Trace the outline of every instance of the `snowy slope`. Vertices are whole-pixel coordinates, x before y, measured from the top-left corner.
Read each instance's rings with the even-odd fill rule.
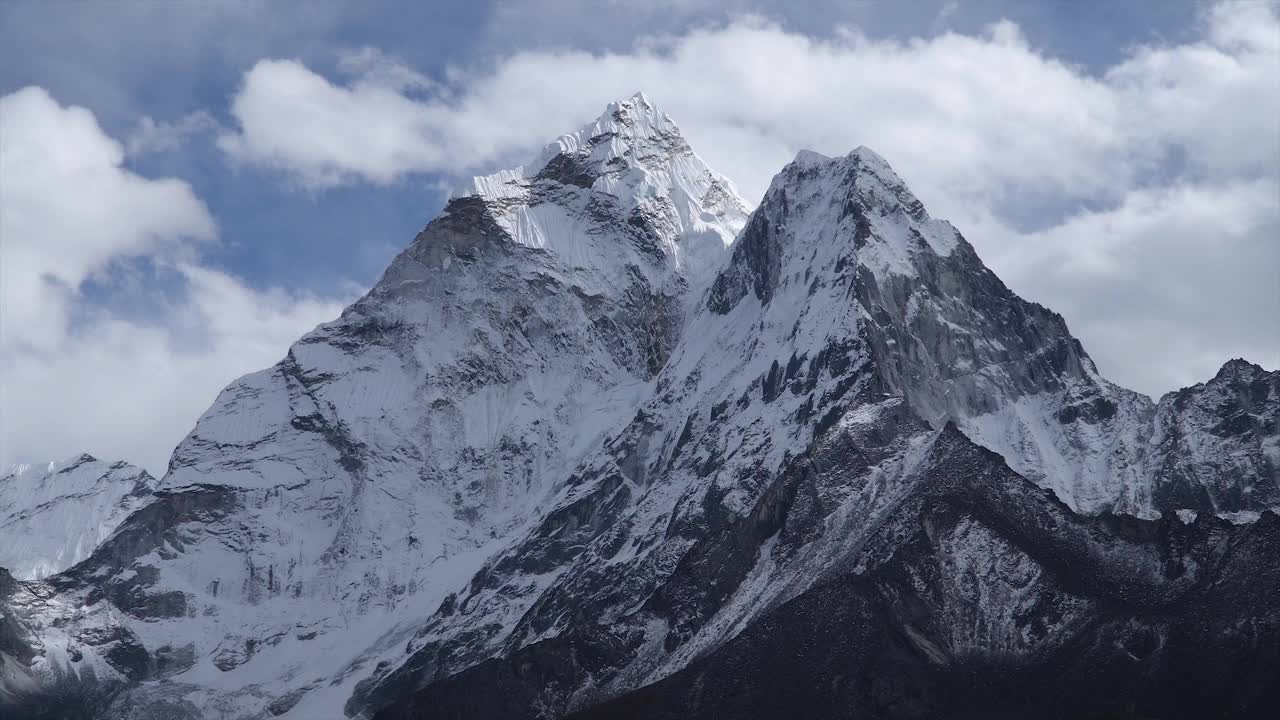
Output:
[[[472,191],[459,194],[393,263],[367,296],[296,343],[276,367],[246,376],[226,389],[175,452],[144,540],[110,544],[72,577],[58,578],[69,604],[86,603],[96,610],[68,625],[35,610],[31,621],[46,647],[33,672],[55,678],[65,670],[58,660],[78,651],[100,676],[167,678],[118,700],[120,711],[168,702],[192,708],[314,717],[342,704],[353,683],[455,585],[464,581],[509,533],[538,516],[541,503],[599,436],[634,411],[680,336],[690,292],[716,265],[747,215],[731,186],[693,154],[673,123],[642,95],[611,105],[597,122],[550,145],[528,169],[474,180]],[[176,658],[163,669],[120,661],[123,647]],[[130,636],[94,647],[83,635],[92,628],[121,623]],[[94,601],[100,594],[112,599],[117,613]]]
[[[108,463],[85,454],[63,462],[37,466],[19,466],[0,476],[0,567],[7,569],[16,579],[39,579],[61,571],[86,558],[131,513],[149,500],[155,481],[146,471],[122,462]]]
[[[643,93],[613,104],[592,124],[549,143],[530,164],[474,179],[454,192],[454,198],[480,197],[493,209],[494,220],[513,241],[522,246],[548,250],[569,266],[601,273],[614,282],[626,282],[614,274],[633,266],[644,270],[649,266],[635,263],[634,250],[671,260],[662,275],[675,271],[695,286],[718,268],[725,249],[746,219],[746,207],[729,180],[709,169],[684,140],[672,119],[658,109]],[[627,246],[599,230],[599,212],[614,218],[651,227],[654,245]],[[651,284],[662,279],[648,276]]]

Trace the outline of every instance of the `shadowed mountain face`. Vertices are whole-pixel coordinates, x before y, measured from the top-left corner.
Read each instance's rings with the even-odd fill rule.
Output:
[[[866,561],[833,576],[759,618],[738,635],[670,677],[619,698],[571,714],[574,719],[820,717],[825,718],[1264,717],[1280,698],[1272,677],[1279,658],[1280,614],[1275,609],[1280,596],[1280,521],[1271,513],[1256,523],[1238,526],[1214,517],[1185,525],[1175,516],[1151,522],[1124,516],[1080,517],[950,428],[935,439],[920,471],[931,477],[897,507],[861,550]],[[536,718],[551,689],[581,687],[621,654],[609,628],[587,627],[448,678],[379,714],[378,718]],[[781,537],[806,518],[793,510],[782,519]]]
[[[41,583],[0,583],[0,716],[521,718],[584,717],[1018,717],[1047,708],[1064,716],[1125,711],[1188,717],[1207,707],[1247,714],[1273,699],[1262,674],[1276,662],[1280,503],[1280,375],[1234,360],[1211,381],[1153,401],[1103,380],[1060,316],[1011,293],[948,222],[933,219],[883,159],[864,147],[836,159],[805,152],[781,171],[749,218],[729,182],[708,169],[645,96],[613,104],[597,122],[550,145],[528,166],[473,180],[394,263],[368,296],[297,343],[282,363],[232,384],[178,449],[156,496],[84,562]]]
[[[1228,362],[1212,380],[1164,396],[1157,407],[1146,461],[1152,478],[1153,503],[1159,508],[1187,508],[1207,512],[1255,511],[1280,506],[1280,375],[1239,359]]]

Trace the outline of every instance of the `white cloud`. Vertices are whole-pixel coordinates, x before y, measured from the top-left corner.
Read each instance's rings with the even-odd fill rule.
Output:
[[[220,127],[215,118],[205,111],[197,111],[187,115],[172,123],[156,122],[153,118],[146,116],[140,119],[137,127],[126,141],[126,151],[129,156],[137,156],[150,153],[158,153],[174,151],[182,147],[194,136],[215,131]]]
[[[31,87],[0,98],[0,448],[0,463],[56,460],[85,450],[110,459],[124,458],[162,472],[172,449],[222,387],[234,377],[276,362],[297,335],[338,313],[340,303],[278,290],[255,291],[228,274],[202,267],[198,262],[200,246],[216,241],[216,227],[205,206],[185,182],[145,178],[122,168],[123,147],[100,129],[92,113],[82,108],[61,106],[42,89]],[[99,295],[130,294],[131,288],[118,282],[121,272],[141,261],[179,278],[178,290],[146,296],[146,317],[114,311],[85,297],[86,286],[96,284]]]
[[[985,38],[950,34],[908,44],[870,41],[855,34],[825,42],[786,32],[762,21],[748,19],[720,29],[696,31],[678,38],[643,42],[632,53],[595,55],[575,51],[517,53],[488,73],[455,75],[456,97],[414,100],[386,85],[362,80],[347,86],[336,85],[299,64],[287,61],[261,61],[248,74],[232,108],[241,130],[225,137],[228,148],[240,158],[277,166],[315,185],[366,180],[385,184],[410,171],[452,171],[504,162],[593,117],[605,103],[643,87],[677,118],[700,152],[738,178],[748,195],[759,196],[778,165],[722,150],[718,138],[723,132],[772,145],[787,156],[803,146],[838,153],[860,143],[880,148],[899,164],[919,164],[966,187],[974,176],[1050,190],[1101,186],[1111,179],[1096,172],[1104,155],[1125,149],[1117,98],[1102,83],[1032,51],[1012,24],[997,24]],[[397,152],[382,151],[383,141]]]
[[[83,450],[108,459],[128,459],[156,473],[164,472],[171,451],[225,385],[240,375],[269,366],[280,359],[292,341],[317,324],[335,318],[342,303],[279,291],[254,291],[227,274],[186,265],[180,269],[189,285],[187,296],[159,309],[163,319],[156,323],[132,321],[102,310],[91,313],[82,331],[68,334],[55,348],[44,352],[6,353],[4,363],[5,420],[2,431],[7,461],[32,461],[66,457]]]
[[[43,89],[30,86],[0,99],[0,198],[4,206],[0,218],[0,284],[5,289],[0,299],[0,318],[6,343],[45,348],[65,334],[69,310],[82,283],[91,275],[105,270],[113,260],[179,252],[192,242],[212,240],[216,231],[212,217],[187,185],[177,180],[146,180],[120,167],[124,156],[121,145],[103,134],[92,114],[84,108],[59,106]]]
[[[1280,84],[1276,84],[1280,63],[1280,21],[1271,6],[1263,3],[1241,2],[1212,7],[1208,20],[1206,40],[1182,46],[1144,48],[1107,73],[1106,79],[1125,111],[1126,137],[1146,140],[1158,149],[1175,148],[1184,153],[1192,171],[1212,176],[1228,174],[1277,174],[1280,161]]]
[[[1280,244],[1273,241],[1280,166],[1280,24],[1273,5],[1231,2],[1207,9],[1201,39],[1183,44],[1134,48],[1122,63],[1096,75],[1032,48],[1013,23],[999,22],[978,37],[951,33],[906,42],[871,40],[852,30],[818,41],[753,17],[679,36],[641,40],[629,52],[593,54],[571,50],[520,52],[479,70],[453,69],[446,75],[452,90],[410,95],[395,83],[367,75],[338,85],[295,62],[264,60],[248,71],[232,109],[239,128],[222,136],[223,146],[239,160],[270,165],[312,187],[366,181],[385,185],[416,171],[455,174],[517,164],[554,135],[592,119],[606,102],[643,89],[677,119],[692,145],[713,165],[734,179],[748,199],[759,198],[772,175],[802,147],[836,155],[864,143],[888,158],[936,216],[952,218],[1000,275],[1017,291],[1060,310],[1103,367],[1145,392],[1158,393],[1205,375],[1233,353],[1273,366],[1280,364],[1276,267],[1280,266]],[[1222,262],[1227,254],[1250,262]]]
[[[337,87],[293,60],[266,60],[258,62],[246,76],[243,87],[232,103],[232,112],[243,127],[242,133],[221,135],[219,145],[232,157],[289,171],[305,186],[327,187],[358,179],[385,185],[407,173],[437,166],[442,154],[433,141],[423,141],[432,134],[432,110],[403,93],[402,77],[388,77],[387,70],[359,77],[350,87]]]
[[[936,34],[950,27],[951,20],[960,9],[959,3],[955,0],[950,0],[941,7],[933,19],[931,26],[931,30]]]
[[[1280,182],[1275,178],[1212,184],[1182,184],[1165,188],[1136,190],[1127,194],[1121,206],[1105,211],[1080,213],[1045,231],[1017,237],[992,264],[1017,278],[1038,301],[1063,310],[1073,330],[1084,335],[1085,346],[1103,349],[1094,353],[1104,375],[1121,384],[1156,394],[1209,379],[1227,358],[1243,357],[1276,369],[1280,362]]]
[[[849,31],[832,40],[814,40],[751,17],[724,27],[640,42],[631,52],[594,55],[576,51],[522,52],[485,71],[450,73],[455,92],[414,99],[397,83],[375,74],[361,75],[349,85],[337,85],[294,61],[262,60],[248,72],[231,109],[240,127],[222,138],[227,149],[242,160],[275,166],[314,186],[369,180],[383,185],[412,172],[457,172],[512,161],[565,130],[591,119],[606,102],[643,88],[676,117],[702,155],[737,179],[747,196],[759,196],[778,166],[778,157],[757,158],[741,149],[762,140],[768,154],[786,156],[803,147],[836,154],[862,143],[876,148],[905,173],[962,203],[1033,192],[1073,199],[1117,195],[1177,147],[1197,166],[1213,170],[1250,165],[1272,171],[1280,140],[1274,132],[1280,97],[1272,81],[1279,52],[1270,38],[1280,31],[1276,18],[1265,6],[1238,4],[1213,9],[1203,42],[1140,50],[1100,78],[1035,51],[1012,23],[1000,22],[979,37],[947,33],[928,40],[874,41]],[[1242,149],[1241,135],[1256,143]],[[395,64],[379,56],[384,69]]]
[[[397,90],[443,90],[443,88],[425,76],[397,61],[376,48],[368,46],[339,53],[338,70],[362,83]]]

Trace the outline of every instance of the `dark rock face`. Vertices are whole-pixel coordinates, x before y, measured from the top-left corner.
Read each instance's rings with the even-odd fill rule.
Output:
[[[158,492],[152,503],[133,513],[117,532],[95,550],[87,560],[43,582],[16,583],[0,569],[0,670],[13,678],[28,675],[35,660],[47,651],[38,632],[31,632],[27,624],[42,622],[43,603],[54,597],[75,598],[88,617],[107,608],[147,622],[186,616],[187,597],[180,591],[152,590],[161,574],[146,558],[177,553],[194,537],[193,529],[215,521],[236,507],[239,497],[228,489],[215,486],[196,486],[180,492]],[[0,683],[0,719],[101,719],[106,703],[128,684],[169,677],[189,669],[195,663],[194,648],[190,643],[147,648],[139,637],[124,624],[98,623],[81,626],[67,625],[71,638],[67,646],[68,659],[77,669],[51,684],[21,683],[14,686],[26,689],[13,697],[5,696],[7,683]],[[92,652],[103,660],[108,670],[101,673],[83,659]],[[123,717],[171,717],[142,713]]]
[[[1243,360],[1231,360],[1210,381],[1163,396],[1157,408],[1149,460],[1155,476],[1154,499],[1160,507],[1185,508],[1201,512],[1225,510],[1258,510],[1280,506],[1280,385],[1280,371],[1270,372]]]
[[[155,593],[147,591],[159,578],[159,571],[151,565],[135,565],[135,561],[154,551],[180,551],[183,545],[182,524],[206,523],[224,515],[237,505],[236,494],[223,487],[194,487],[182,492],[159,492],[154,502],[135,513],[121,529],[93,553],[88,560],[63,574],[50,579],[50,584],[63,591],[83,588],[89,590],[85,601],[94,604],[107,597],[115,607],[140,619],[179,618],[186,614],[186,597],[178,590]]]
[[[768,304],[779,277],[782,251],[774,229],[786,220],[785,194],[777,206],[769,205],[752,215],[750,220],[735,244],[729,271],[718,276],[711,290],[708,307],[714,312],[721,315],[727,314],[749,291],[763,304]]]
[[[727,644],[654,685],[570,715],[575,718],[940,717],[1256,717],[1266,715],[1280,697],[1272,677],[1280,651],[1280,519],[1272,514],[1254,524],[1237,526],[1209,517],[1186,526],[1174,516],[1155,521],[1112,517],[1082,518],[952,430],[939,437],[928,459],[931,482],[920,486],[865,545],[872,566],[831,578],[763,616]],[[453,676],[378,714],[378,718],[537,718],[562,695],[628,655],[626,645],[605,629],[587,627]],[[794,503],[773,521],[792,529],[808,520]]]
[[[1268,717],[1280,699],[1273,672],[1280,659],[1280,619],[1275,611],[1280,524],[1272,517],[1248,528],[1184,528],[1172,522],[1150,530],[1158,544],[1181,542],[1188,535],[1217,535],[1213,540],[1232,546],[1219,571],[1167,602],[1139,600],[1096,583],[1092,574],[1062,563],[1045,564],[1015,547],[1019,540],[977,521],[962,504],[948,499],[918,520],[921,531],[889,564],[863,577],[846,577],[815,589],[775,611],[719,650],[676,675],[631,694],[571,716],[575,718],[752,718],[759,717],[890,718],[1157,717],[1161,718]],[[977,530],[1011,549],[983,560],[982,565],[1020,569],[1032,562],[1034,578],[1016,574],[1006,577],[954,576],[958,565],[947,543]],[[977,633],[1011,632],[1049,646],[1023,654],[987,648],[956,651],[956,619],[975,619]],[[995,592],[1029,589],[1035,593],[1005,626],[980,624],[987,614],[973,606]],[[920,593],[920,578],[937,583]],[[1061,642],[1042,642],[1057,631]],[[956,606],[970,610],[955,617]]]
[[[6,664],[29,664],[35,653],[24,629],[11,612],[0,612],[0,673],[8,674],[15,671],[11,668],[5,668]],[[0,608],[6,608],[19,585],[5,569],[0,568]],[[6,700],[0,696],[0,701]],[[1,709],[4,702],[0,702]]]
[[[568,153],[560,153],[551,159],[537,175],[538,179],[552,180],[564,185],[571,185],[583,188],[590,188],[596,177],[590,164],[581,162],[576,156]]]

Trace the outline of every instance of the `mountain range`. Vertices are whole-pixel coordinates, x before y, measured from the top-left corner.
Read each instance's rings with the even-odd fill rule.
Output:
[[[474,179],[455,193],[363,298],[295,343],[280,363],[228,385],[175,451],[163,478],[84,457],[65,469],[0,477],[0,680],[0,718],[581,718],[1253,716],[1280,699],[1280,376],[1238,359],[1205,382],[1153,400],[1105,381],[1059,314],[1017,296],[989,270],[957,228],[930,215],[884,159],[865,147],[835,158],[804,151],[782,169],[754,208],[694,153],[671,119],[642,94],[611,104],[595,122],[550,144],[525,166]]]

